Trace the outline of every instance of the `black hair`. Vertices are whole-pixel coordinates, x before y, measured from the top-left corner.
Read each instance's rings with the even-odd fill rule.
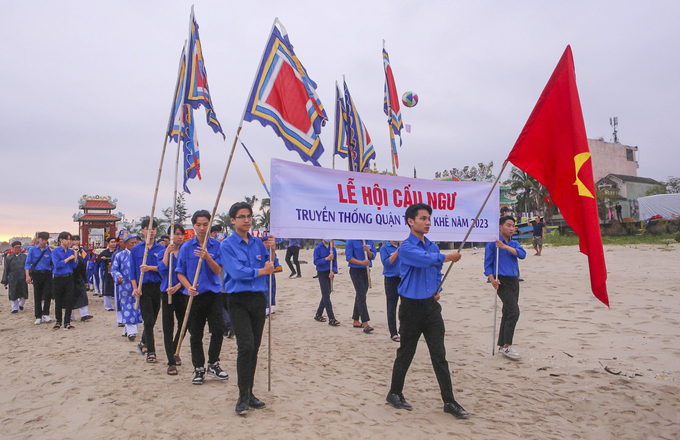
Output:
[[[512,223],[516,223],[514,217],[507,215],[509,216],[502,216],[499,220],[499,226],[502,226],[506,221],[511,220],[514,222]]]
[[[38,233],[38,238],[40,239],[49,240],[49,233],[45,231],[43,231]]]
[[[116,240],[116,237],[109,237],[105,240],[107,244],[111,242],[112,240]]]
[[[178,224],[175,224],[174,227],[174,231],[175,233],[179,230],[183,235],[185,232],[185,230],[183,226]]]
[[[191,219],[192,225],[196,224],[198,218],[203,217],[207,218],[209,222],[211,218],[211,214],[209,211],[205,210],[198,210],[193,214]]]
[[[21,246],[22,245],[21,241],[17,241],[19,240],[12,242],[11,247],[17,246],[17,245]]]
[[[422,203],[418,203],[409,206],[406,211],[405,216],[407,224],[408,226],[408,219],[415,219],[419,210],[426,210],[431,216],[432,209],[429,205]],[[410,229],[410,224],[409,227]]]
[[[80,236],[78,235],[72,235],[72,240],[78,240],[78,241],[80,240]]]
[[[222,232],[222,226],[220,225],[213,225],[210,230],[211,234],[213,232]]]
[[[231,219],[235,219],[238,212],[242,209],[246,209],[250,212],[251,216],[253,213],[252,206],[246,202],[237,202],[232,205],[229,210],[229,216]]]
[[[169,235],[163,235],[159,238],[159,242],[160,241],[167,239],[169,240],[170,239]]]
[[[147,217],[143,219],[141,223],[141,229],[148,228],[150,221],[148,217]],[[157,229],[158,225],[158,223],[156,219],[154,219],[152,225],[152,229]]]
[[[61,239],[71,239],[72,236],[71,235],[69,232],[63,231],[58,236],[58,240],[60,244]]]

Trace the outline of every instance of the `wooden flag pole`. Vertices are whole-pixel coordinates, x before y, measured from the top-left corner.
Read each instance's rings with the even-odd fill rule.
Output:
[[[235,150],[243,124],[249,100],[247,99],[234,139],[229,157],[212,212],[209,224],[212,225],[215,218],[221,196],[234,154]],[[181,332],[180,338],[177,345],[176,354],[178,355],[180,350],[182,341],[184,336],[192,303],[192,297],[189,297]],[[195,276],[192,286],[197,287],[198,277],[204,259],[199,258]],[[279,21],[276,17],[268,36],[268,40],[271,35],[275,26]],[[265,44],[258,67],[261,65],[264,57],[267,45]],[[209,238],[209,234],[207,234],[202,246],[205,250]],[[250,89],[252,93],[257,77],[257,71]]]
[[[272,342],[271,326],[272,318],[272,306],[271,302],[273,282],[273,274],[269,274],[269,285],[267,303],[269,309],[268,324],[268,392],[271,392],[271,378]],[[274,264],[275,247],[270,249],[270,261]]]
[[[492,186],[477,214],[475,218],[471,224],[463,241],[460,245],[457,250],[459,252],[461,251],[473,229],[475,224],[482,212],[500,178],[508,162],[505,161]],[[455,262],[451,262],[438,287],[434,292],[439,292],[452,267]]]
[[[176,160],[175,172],[174,189],[172,210],[170,228],[169,234],[171,243],[174,245],[175,216],[176,212],[178,177],[179,160],[180,156],[181,146],[179,135],[178,138],[178,144]],[[172,259],[174,252],[170,255],[168,263],[168,288],[172,287],[173,272],[172,269]],[[168,304],[172,304],[172,295],[168,293]]]
[[[331,260],[330,270],[332,274],[333,271],[333,265],[335,258],[334,253],[335,249],[334,244],[334,240],[330,240],[329,245],[329,247],[330,255],[334,255],[333,260]],[[332,277],[330,280],[330,291],[332,294],[333,290],[333,283],[334,279]]]
[[[497,306],[498,296],[497,291],[498,290],[494,289],[494,295],[495,299],[494,304],[494,320],[492,340],[492,356],[496,355],[495,354],[496,333],[497,317]],[[499,249],[497,246],[496,251],[495,277],[496,281],[498,280],[498,276],[499,254]]]
[[[368,281],[368,285],[369,289],[372,288],[372,283],[370,271],[370,263],[370,259],[368,259],[367,251],[364,250],[364,254],[365,253],[367,258],[369,261],[369,265],[367,266],[366,266]],[[362,240],[362,245],[365,246],[366,244],[366,240]]]

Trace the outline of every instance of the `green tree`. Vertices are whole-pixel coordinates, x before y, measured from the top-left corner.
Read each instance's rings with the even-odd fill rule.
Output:
[[[215,224],[221,226],[225,232],[228,232],[233,230],[234,226],[230,219],[228,213],[219,213],[221,214],[216,214],[215,220]]]
[[[647,196],[662,194],[675,194],[680,193],[680,177],[669,177],[668,181],[660,181],[661,185],[659,185],[653,188],[649,189],[646,193]]]
[[[259,210],[262,213],[255,216],[255,222],[257,227],[261,227],[268,231],[270,224],[270,198],[262,198]]]
[[[536,200],[540,200],[540,195],[539,182],[528,174],[516,167],[512,167],[511,176],[509,182],[510,190],[517,200],[517,207],[516,211],[521,212],[528,212],[538,210],[539,207]]]
[[[245,196],[244,198],[247,204],[248,203],[253,209],[254,207],[256,202],[259,200],[257,196],[255,195],[254,195],[251,197]]]
[[[190,217],[187,210],[184,195],[185,197],[185,192],[180,192],[177,197],[175,209],[175,224],[179,224],[183,226],[187,221]],[[163,210],[163,213],[167,221],[168,225],[171,223],[172,210],[172,206]]]

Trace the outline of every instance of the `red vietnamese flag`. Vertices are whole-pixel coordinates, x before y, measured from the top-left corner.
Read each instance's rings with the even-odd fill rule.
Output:
[[[571,49],[568,45],[565,51],[507,159],[510,162],[533,177],[547,188],[553,201],[567,222],[580,238],[580,251],[588,256],[592,291],[596,298],[609,306],[606,284],[607,274],[601,237],[591,160],[576,82]]]

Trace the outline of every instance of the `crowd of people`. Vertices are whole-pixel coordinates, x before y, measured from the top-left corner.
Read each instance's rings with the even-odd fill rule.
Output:
[[[194,372],[192,384],[202,385],[206,375],[225,381],[230,376],[219,366],[223,337],[235,337],[237,346],[236,368],[239,392],[235,408],[237,415],[267,406],[253,394],[254,377],[265,321],[275,300],[275,273],[281,270],[275,255],[277,241],[271,236],[261,239],[250,234],[254,212],[248,203],[238,202],[228,212],[235,231],[220,242],[214,237],[220,228],[210,225],[210,212],[197,210],[190,219],[196,236],[186,241],[182,225],[175,225],[169,235],[156,240],[157,223],[146,218],[141,225],[141,235],[127,234],[106,239],[106,248],[97,255],[80,247],[79,237],[63,231],[58,237],[58,247],[48,247],[49,233],[38,233],[36,245],[24,253],[20,242],[12,243],[12,253],[5,258],[2,282],[8,288],[13,314],[22,310],[28,295],[28,284],[33,284],[35,324],[52,323],[54,330],[73,330],[77,310],[81,321],[89,321],[87,289],[103,297],[105,311],[115,311],[118,325],[128,340],[134,343],[140,334],[139,324],[143,324],[138,349],[148,363],[158,362],[154,329],[159,313],[162,318],[163,346],[167,360],[167,375],[177,375],[182,361],[178,351],[187,329],[190,334],[189,341]],[[412,409],[403,394],[405,378],[421,335],[425,337],[446,412],[463,419],[469,414],[455,401],[444,343],[445,329],[439,302],[443,263],[459,261],[459,252],[441,253],[438,246],[427,238],[432,210],[428,205],[420,203],[407,208],[405,217],[411,232],[405,240],[384,242],[378,251],[373,240],[348,240],[345,244],[345,257],[355,292],[351,326],[369,334],[373,332],[366,300],[367,291],[372,284],[370,268],[378,254],[382,262],[388,326],[390,339],[398,344],[387,402],[397,409]],[[527,252],[512,237],[516,230],[514,218],[506,214],[500,218],[499,239],[486,245],[484,271],[503,304],[497,351],[513,361],[521,358],[512,342],[519,315],[519,259],[525,258]],[[338,327],[331,300],[334,278],[338,271],[338,254],[333,240],[323,239],[314,248],[313,259],[322,297],[313,319]],[[299,259],[300,241],[290,238],[285,259],[293,277],[302,277]],[[203,340],[206,323],[211,333],[206,361]],[[49,316],[52,297],[54,301],[54,320]]]

